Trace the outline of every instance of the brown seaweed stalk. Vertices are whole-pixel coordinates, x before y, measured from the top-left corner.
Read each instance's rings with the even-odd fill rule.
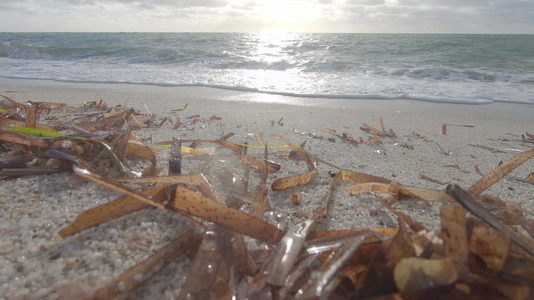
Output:
[[[172,202],[173,207],[180,210],[201,218],[221,225],[236,231],[240,233],[272,243],[276,243],[283,235],[282,231],[258,218],[253,217],[236,209],[229,207],[222,203],[217,202],[196,193],[196,192],[179,185],[176,189],[175,195],[176,199]]]
[[[477,202],[469,193],[465,191],[457,185],[453,184],[448,186],[446,190],[448,194],[464,206],[468,210],[472,212],[475,215],[480,218],[499,231],[504,233],[510,235],[515,243],[521,247],[526,251],[532,255],[534,255],[534,243],[530,240],[523,237],[514,231],[504,224],[497,218]]]
[[[347,194],[351,194],[351,195],[363,193],[381,193],[388,194],[395,197],[416,200],[443,202],[450,202],[453,200],[443,191],[417,188],[404,186],[396,183],[392,183],[388,184],[372,182],[365,182],[350,186],[347,189]]]
[[[120,184],[114,182],[110,179],[106,179],[87,170],[74,165],[73,168],[74,173],[80,176],[98,183],[125,194],[137,200],[141,201],[158,208],[162,209],[167,210],[202,227],[204,227],[201,223],[189,217],[184,214],[177,211],[166,205],[156,201],[139,192],[132,190],[129,188]]]
[[[190,268],[190,272],[178,298],[179,300],[196,299],[210,299],[211,287],[214,283],[219,268],[227,250],[231,250],[230,243],[230,239],[232,235],[229,230],[221,226],[212,223],[208,225]]]
[[[295,299],[317,299],[315,298],[326,299],[332,293],[339,282],[340,281],[336,279],[342,267],[346,262],[363,243],[370,237],[376,234],[372,232],[365,232],[352,238],[351,241],[344,244],[337,250],[332,253],[328,259],[314,276],[296,295]]]
[[[320,205],[317,209],[315,213],[316,217],[318,217],[326,214],[328,210],[328,206],[331,200],[331,196],[333,191],[338,184],[343,181],[349,181],[362,183],[365,182],[373,182],[384,183],[389,184],[391,181],[387,179],[363,173],[346,170],[341,170],[334,178],[331,184],[327,194],[323,198]]]
[[[131,196],[127,196],[82,212],[72,224],[61,230],[58,234],[63,238],[70,236],[85,230],[99,225],[109,221],[120,217],[124,215],[130,214],[150,206],[149,204],[137,200]],[[147,190],[143,194],[157,201],[163,201],[166,197],[164,189],[164,186],[160,186]]]
[[[523,152],[516,155],[507,161],[503,163],[493,170],[470,187],[467,191],[471,194],[476,196],[478,195],[495,183],[524,162],[534,156],[534,149],[527,151]]]

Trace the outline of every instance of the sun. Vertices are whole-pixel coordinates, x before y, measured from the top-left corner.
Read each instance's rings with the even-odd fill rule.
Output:
[[[267,31],[281,32],[302,31],[306,31],[306,28],[313,24],[315,19],[319,18],[320,10],[316,5],[307,1],[288,1],[274,0],[266,3],[266,6],[263,11],[264,13],[264,18],[269,21],[271,28]]]

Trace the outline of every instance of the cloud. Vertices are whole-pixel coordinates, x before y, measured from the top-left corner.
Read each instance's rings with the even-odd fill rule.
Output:
[[[348,0],[346,3],[346,4],[351,5],[359,5],[368,6],[381,5],[385,4],[385,0]]]
[[[534,33],[534,1],[510,0],[271,0],[267,1],[253,0],[0,0],[0,26],[1,30],[25,31],[174,31],[254,31],[275,30],[325,32],[437,32],[460,33]],[[20,22],[22,16],[26,22]]]
[[[146,1],[134,0],[111,0],[107,1],[99,0],[56,0],[56,2],[62,1],[67,2],[74,5],[97,5],[99,4],[112,5],[116,3],[120,4],[138,6],[143,6],[150,7],[154,9],[161,7],[189,8],[192,7],[223,7],[227,5],[229,1],[223,0],[150,0]]]
[[[534,2],[517,0],[473,0],[467,1],[461,0],[349,0],[344,7],[343,13],[346,26],[353,24],[353,28],[366,28],[362,30],[382,32],[438,32],[461,33],[479,32],[498,33],[514,32],[514,28],[534,32]]]
[[[39,6],[35,4],[32,0],[3,0],[1,1],[0,2],[0,10],[11,11],[36,12],[39,8]]]

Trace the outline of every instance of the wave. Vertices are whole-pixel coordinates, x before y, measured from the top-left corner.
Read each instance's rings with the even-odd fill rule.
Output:
[[[279,57],[272,55],[251,55],[251,53],[239,53],[228,51],[215,52],[211,50],[203,50],[192,47],[179,49],[167,48],[155,48],[147,46],[122,46],[108,47],[96,45],[87,47],[48,46],[44,47],[27,44],[13,44],[9,42],[3,42],[0,46],[0,58],[10,59],[19,63],[28,64],[38,60],[42,65],[62,62],[125,64],[136,64],[158,66],[180,67],[186,65],[200,65],[205,68],[218,69],[263,70],[283,71],[290,70],[306,73],[334,73],[339,76],[348,76],[356,74],[361,76],[376,75],[394,77],[405,77],[415,79],[450,80],[454,81],[471,80],[486,82],[496,82],[527,83],[534,82],[534,75],[522,72],[514,74],[492,70],[483,70],[488,66],[481,66],[469,68],[439,65],[434,65],[411,67],[401,66],[397,63],[360,61],[343,58],[331,59],[314,55],[303,57],[299,54]],[[294,50],[304,46],[293,46]]]
[[[464,103],[490,103],[495,101],[529,103],[534,101],[534,53],[522,49],[534,48],[534,39],[525,37],[450,35],[298,34],[277,35],[247,34],[66,34],[58,33],[42,34],[24,33],[16,34],[0,33],[0,77],[43,78],[62,81],[111,82],[164,85],[201,85],[235,89],[243,88],[254,91],[299,97],[396,99],[400,98],[429,101]]]
[[[402,71],[402,75],[412,78],[419,79],[423,78],[437,80],[453,80],[457,81],[468,80],[472,80],[484,82],[497,82],[526,83],[534,81],[534,76],[522,75],[516,75],[492,73],[476,70],[464,70],[450,67],[438,66],[439,67],[415,68],[410,70]],[[394,71],[394,74],[399,74],[399,71]]]

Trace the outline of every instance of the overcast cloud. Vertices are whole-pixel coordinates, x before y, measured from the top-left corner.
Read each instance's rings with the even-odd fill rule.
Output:
[[[251,0],[107,0],[0,0],[0,31],[133,31],[208,32],[245,31],[349,32],[414,33],[527,33],[534,34],[534,0],[528,0],[315,0],[273,0],[267,1]]]

